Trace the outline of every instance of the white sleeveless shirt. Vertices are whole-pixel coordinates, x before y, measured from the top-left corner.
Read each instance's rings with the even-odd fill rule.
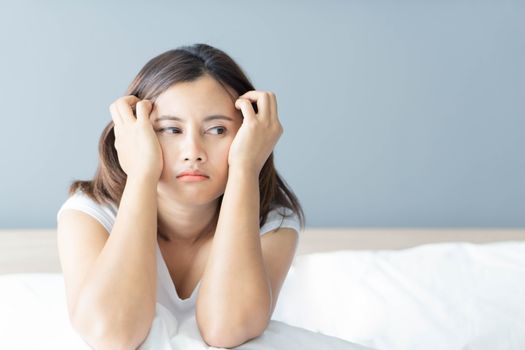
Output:
[[[180,320],[195,317],[195,312],[196,298],[200,284],[200,280],[188,299],[181,299],[178,295],[174,284],[157,242],[156,248],[157,278],[157,302],[164,306]],[[116,218],[118,209],[116,205],[100,205],[78,189],[77,192],[68,198],[61,206],[57,214],[57,222],[62,211],[66,209],[75,209],[86,213],[93,217],[100,222],[110,235]],[[260,236],[279,227],[286,227],[295,229],[299,234],[300,230],[299,217],[288,208],[280,207],[269,212],[266,222],[260,229]],[[283,215],[289,215],[293,213],[293,215],[286,217]]]

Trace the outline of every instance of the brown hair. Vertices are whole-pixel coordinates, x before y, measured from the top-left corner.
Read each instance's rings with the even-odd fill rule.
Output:
[[[209,75],[219,82],[232,88],[240,95],[255,89],[243,71],[233,59],[224,52],[206,44],[201,43],[182,47],[164,52],[148,61],[131,83],[124,95],[133,95],[141,99],[153,100],[176,83],[193,81],[205,74]],[[69,195],[72,195],[79,189],[100,204],[112,204],[119,205],[124,189],[127,176],[120,165],[115,147],[114,125],[112,120],[104,129],[100,138],[98,147],[99,155],[99,163],[94,179],[90,181],[74,180],[69,188]],[[265,223],[269,212],[274,208],[281,206],[291,209],[299,217],[301,229],[305,226],[304,212],[296,196],[275,169],[272,152],[259,173],[260,205],[260,228]],[[202,233],[216,224],[222,201],[223,195],[219,199],[216,215]],[[157,235],[168,242],[169,238],[159,230]],[[253,107],[257,113],[256,103],[252,103]],[[202,236],[198,235],[197,240]]]

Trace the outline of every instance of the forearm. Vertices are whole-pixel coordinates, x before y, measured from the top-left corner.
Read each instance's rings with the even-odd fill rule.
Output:
[[[230,169],[213,243],[201,282],[196,311],[200,329],[214,333],[213,329],[236,329],[240,326],[252,322],[265,322],[271,306],[271,290],[265,269],[261,248],[259,229],[259,191],[258,174],[240,169]]]
[[[84,280],[74,314],[77,324],[86,327],[86,332],[96,338],[104,337],[109,334],[114,337],[145,336],[149,330],[155,311],[156,289],[156,238],[157,216],[156,183],[145,179],[128,179],[113,228],[103,249]]]

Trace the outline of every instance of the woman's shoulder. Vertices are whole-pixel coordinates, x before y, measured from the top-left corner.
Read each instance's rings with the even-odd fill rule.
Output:
[[[260,234],[262,235],[273,230],[277,228],[282,228],[286,227],[295,229],[299,234],[300,230],[300,221],[298,215],[291,209],[287,207],[283,206],[276,206],[269,211],[265,222],[260,229]]]
[[[99,203],[92,198],[90,196],[79,189],[66,199],[57,212],[57,223],[62,212],[67,209],[75,209],[84,212],[98,220],[106,229],[109,233],[110,232],[115,221],[118,209],[116,205],[112,203],[111,204]]]

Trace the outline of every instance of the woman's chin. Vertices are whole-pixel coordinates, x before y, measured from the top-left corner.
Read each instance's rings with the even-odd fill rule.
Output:
[[[206,205],[211,203],[217,201],[222,194],[222,193],[218,194],[204,193],[201,191],[199,192],[185,191],[185,193],[177,192],[179,193],[173,193],[171,197],[176,201],[181,204],[185,205],[194,206]]]

